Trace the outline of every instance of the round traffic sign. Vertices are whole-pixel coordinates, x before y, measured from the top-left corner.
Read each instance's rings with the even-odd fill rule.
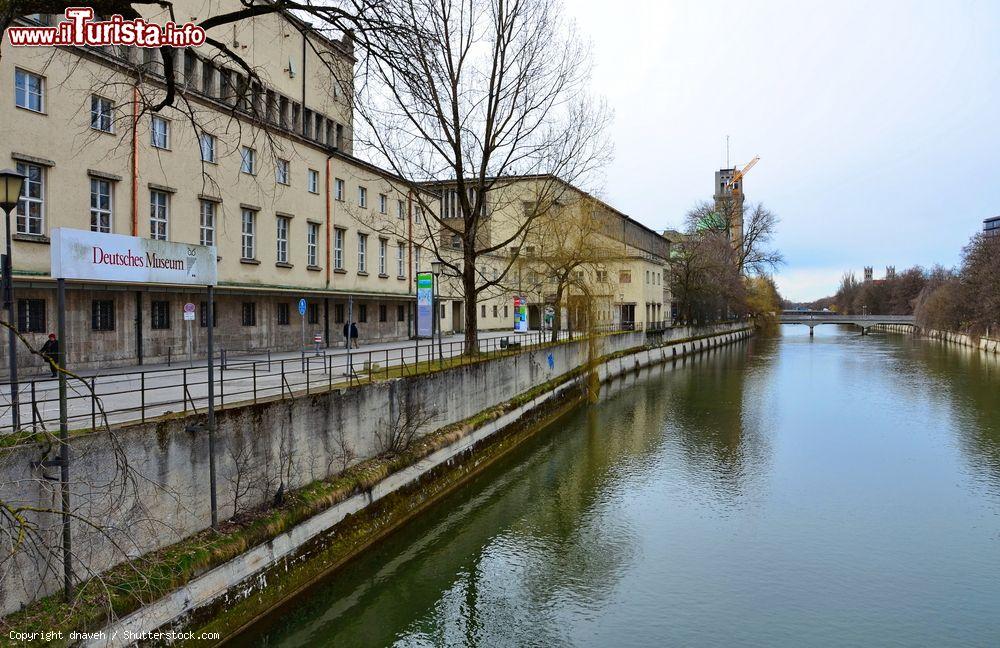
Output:
[[[186,303],[184,306],[184,312],[189,313],[194,313],[195,311],[195,304],[191,303]]]
[[[300,315],[304,315],[306,311],[306,300],[303,298],[301,298],[298,303],[298,311]]]

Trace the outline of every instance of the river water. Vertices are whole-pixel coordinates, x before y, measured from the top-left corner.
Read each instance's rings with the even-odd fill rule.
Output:
[[[1000,361],[958,347],[896,335],[860,336],[856,331],[824,325],[811,340],[805,327],[785,327],[779,336],[756,339],[653,370],[607,387],[600,403],[573,412],[540,433],[411,524],[246,631],[235,644],[278,646],[996,646],[1000,645]]]

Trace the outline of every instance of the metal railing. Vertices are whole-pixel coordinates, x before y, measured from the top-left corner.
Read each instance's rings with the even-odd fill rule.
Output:
[[[572,341],[569,333],[562,331],[557,342],[551,342],[552,331],[533,331],[479,340],[477,355],[465,355],[465,341],[441,342],[424,339],[405,346],[376,350],[301,350],[298,357],[274,358],[269,351],[259,351],[256,356],[237,360],[224,351],[215,358],[215,400],[217,408],[272,399],[281,399],[380,380],[386,380],[475,363],[528,349]],[[68,422],[71,429],[95,429],[103,424],[145,420],[164,415],[196,412],[206,408],[208,386],[206,360],[199,365],[127,371],[68,379]],[[59,404],[57,380],[52,377],[20,382],[21,426],[40,431],[58,424]],[[603,335],[641,330],[641,326],[626,324],[600,326],[590,334]],[[0,433],[12,432],[9,404],[6,411],[0,411]],[[582,339],[585,334],[575,333],[572,339]]]

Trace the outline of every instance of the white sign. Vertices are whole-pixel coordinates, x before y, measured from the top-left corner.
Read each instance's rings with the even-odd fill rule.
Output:
[[[217,285],[217,257],[215,248],[203,246],[57,227],[51,231],[51,276],[55,278],[80,279],[115,282],[178,284],[195,285]]]

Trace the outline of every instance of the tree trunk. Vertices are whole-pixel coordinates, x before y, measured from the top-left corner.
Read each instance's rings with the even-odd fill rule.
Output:
[[[557,288],[554,307],[554,315],[552,327],[551,340],[553,342],[557,342],[560,328],[561,328],[561,305],[563,290],[563,285],[561,281]]]
[[[465,324],[464,339],[465,345],[464,354],[468,356],[474,356],[478,354],[478,339],[477,300],[475,266],[475,257],[470,254],[471,250],[466,245],[464,260],[462,280],[463,284],[463,293],[465,297]]]

